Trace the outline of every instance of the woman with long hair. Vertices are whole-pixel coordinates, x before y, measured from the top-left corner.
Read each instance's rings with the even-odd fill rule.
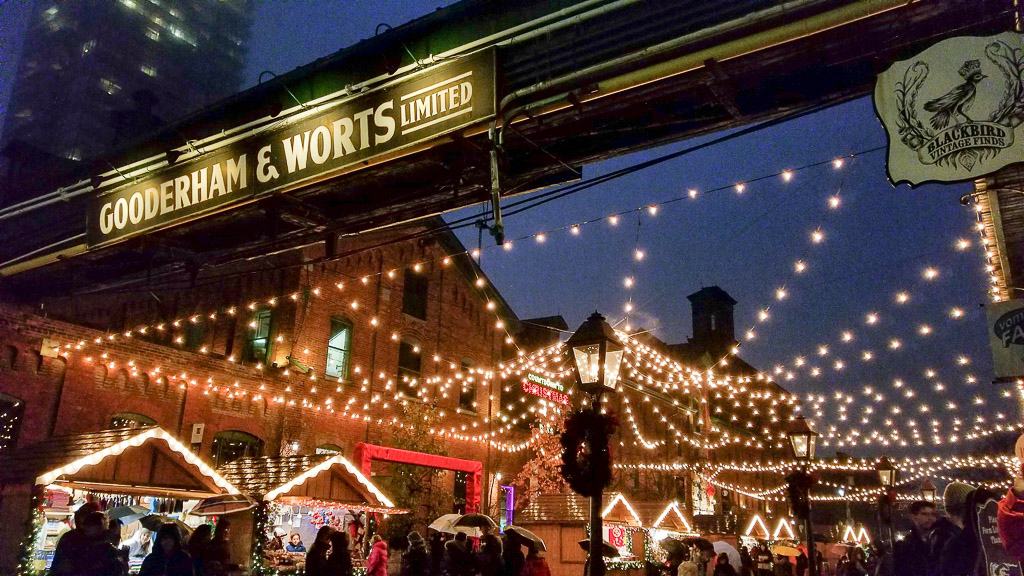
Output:
[[[331,548],[331,536],[335,531],[330,526],[324,525],[318,531],[314,541],[307,552],[305,562],[305,574],[308,576],[325,576],[330,573],[327,570],[328,554]]]
[[[326,573],[332,576],[352,576],[354,572],[351,558],[349,534],[344,531],[333,531],[330,536],[331,551],[326,563],[327,569]]]

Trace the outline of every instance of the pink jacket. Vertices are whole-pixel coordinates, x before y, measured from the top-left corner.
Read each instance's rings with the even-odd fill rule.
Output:
[[[381,540],[373,544],[367,562],[367,576],[387,576],[387,563],[388,559],[387,544]]]

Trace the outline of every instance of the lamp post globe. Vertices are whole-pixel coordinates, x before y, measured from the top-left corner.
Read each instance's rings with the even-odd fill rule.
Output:
[[[794,457],[797,461],[807,463],[814,458],[817,438],[819,434],[811,428],[803,416],[797,416],[791,423],[787,431]]]
[[[581,389],[592,394],[599,394],[605,391],[614,391],[618,380],[624,349],[614,330],[600,313],[594,312],[576,331],[567,341],[566,345],[571,351],[574,366]]]
[[[881,486],[885,488],[891,488],[895,486],[898,476],[898,470],[887,456],[883,456],[876,464],[875,469],[878,474]]]
[[[931,480],[926,478],[922,483],[920,488],[920,492],[923,499],[929,502],[933,502],[935,499],[937,490],[935,484]]]

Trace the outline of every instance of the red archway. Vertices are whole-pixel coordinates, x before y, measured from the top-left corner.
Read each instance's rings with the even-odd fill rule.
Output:
[[[397,463],[423,466],[433,468],[457,471],[467,473],[466,488],[466,512],[478,512],[481,500],[483,466],[481,462],[400,449],[364,443],[357,443],[354,452],[354,460],[363,474],[369,478],[371,474],[371,467],[374,460]]]

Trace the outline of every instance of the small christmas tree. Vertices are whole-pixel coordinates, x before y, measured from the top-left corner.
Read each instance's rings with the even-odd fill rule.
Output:
[[[564,421],[560,420],[553,425],[545,423],[531,427],[531,445],[533,452],[532,458],[525,463],[522,469],[512,483],[522,496],[519,500],[524,507],[539,493],[563,493],[567,491],[567,486],[561,474],[560,470],[562,463],[560,437],[564,429]]]

